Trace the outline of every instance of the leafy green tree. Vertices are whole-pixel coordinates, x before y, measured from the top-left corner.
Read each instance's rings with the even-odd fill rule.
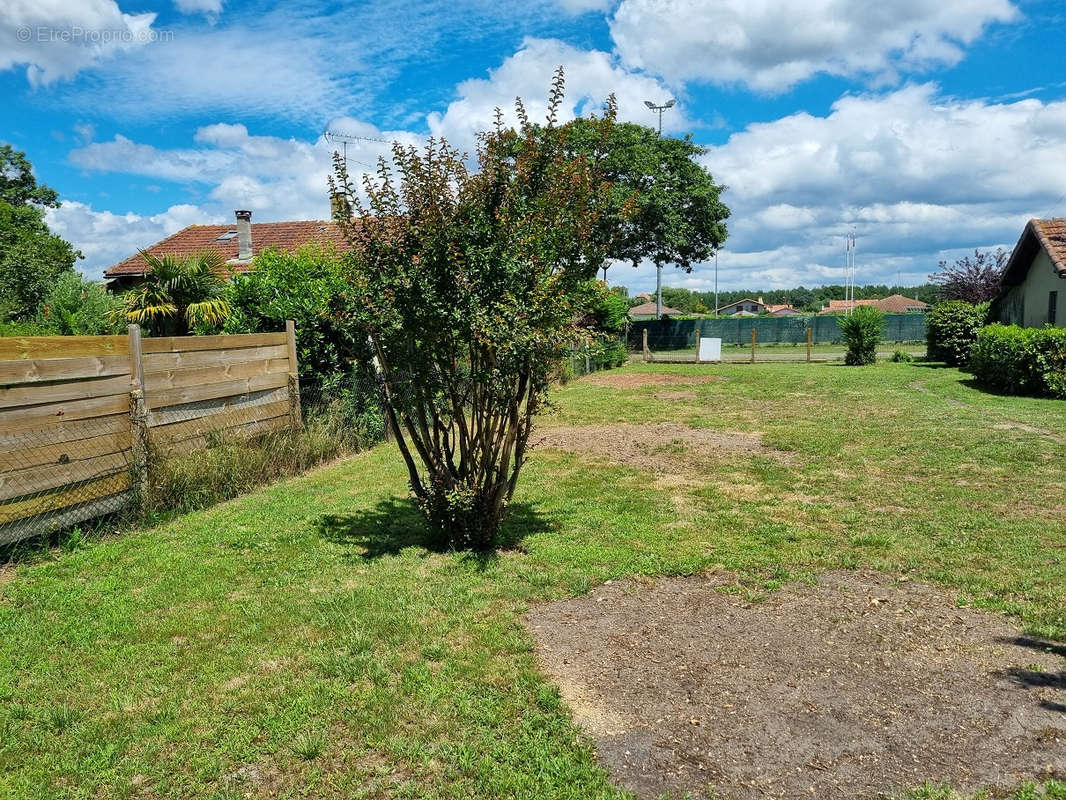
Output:
[[[74,263],[82,255],[67,242],[51,232],[44,220],[44,209],[59,207],[58,195],[52,188],[38,184],[24,152],[16,151],[9,145],[0,145],[0,318],[28,319],[33,315],[41,299],[59,276],[72,271]]]
[[[842,337],[847,347],[845,363],[853,366],[874,364],[876,360],[876,352],[885,324],[883,313],[871,306],[859,306],[849,314],[838,319]]]
[[[590,157],[596,152],[601,161],[597,166],[611,186],[611,202],[598,223],[600,237],[608,243],[608,257],[613,260],[629,262],[635,266],[646,258],[658,266],[673,263],[689,273],[694,264],[707,260],[721,247],[728,235],[726,221],[731,212],[721,199],[723,188],[696,159],[705,152],[687,136],[682,139],[661,136],[652,128],[632,123],[620,123],[613,126],[605,146],[599,120],[578,118],[564,126],[568,131],[568,148],[572,154]]]
[[[388,420],[408,470],[410,485],[430,528],[443,544],[466,548],[491,548],[517,484],[534,419],[545,407],[551,383],[581,331],[577,323],[588,289],[607,253],[598,220],[612,198],[599,166],[617,113],[611,97],[604,117],[589,123],[601,144],[590,158],[570,147],[571,129],[555,124],[564,89],[561,70],[553,81],[547,126],[532,126],[520,101],[516,102],[521,129],[506,129],[498,112],[494,129],[479,136],[476,173],[469,169],[462,155],[442,140],[432,139],[422,151],[393,144],[391,164],[381,160],[376,180],[365,179],[361,192],[348,176],[343,159],[335,158],[334,207],[351,249],[347,257],[356,330],[371,341],[380,371]]]
[[[159,257],[140,251],[149,269],[142,282],[122,296],[123,304],[116,316],[140,325],[150,334],[164,336],[189,335],[199,326],[216,327],[222,325],[229,315],[230,307],[225,295],[226,269],[222,256],[211,250],[184,256],[167,255]]]
[[[121,333],[124,327],[120,317],[123,306],[122,299],[109,292],[103,284],[86,279],[74,270],[60,275],[45,296],[36,312],[36,326],[44,333],[51,335],[100,335]]]
[[[312,242],[294,253],[269,248],[256,255],[252,270],[245,274],[236,275],[227,287],[224,296],[230,308],[230,313],[223,326],[224,333],[255,333],[281,330],[289,318],[295,321],[300,376],[302,381],[317,381],[327,376],[350,372],[355,359],[367,356],[365,339],[356,342],[351,327],[344,322],[345,312],[343,304],[348,282],[340,271],[340,259],[335,249]]]

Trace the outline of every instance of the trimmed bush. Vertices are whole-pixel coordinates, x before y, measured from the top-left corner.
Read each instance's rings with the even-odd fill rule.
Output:
[[[982,328],[978,333],[969,365],[978,383],[988,388],[1010,394],[1044,396],[1066,399],[1066,329],[1048,326],[1040,329],[994,324]]]
[[[867,365],[875,363],[877,346],[879,344],[885,323],[883,314],[875,308],[868,306],[858,306],[849,315],[838,318],[842,339],[847,346],[846,365]]]
[[[900,349],[896,349],[888,361],[895,363],[910,363],[914,361],[913,356],[909,353]]]
[[[926,318],[927,357],[933,360],[942,361],[951,366],[964,367],[969,363],[978,332],[986,322],[988,311],[988,303],[975,305],[962,301],[950,301],[938,304],[929,311]]]

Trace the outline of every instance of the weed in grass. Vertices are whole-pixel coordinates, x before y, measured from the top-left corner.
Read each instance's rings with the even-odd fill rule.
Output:
[[[79,721],[81,717],[81,712],[74,708],[66,704],[48,707],[44,712],[42,716],[42,721],[44,725],[53,731],[59,733],[69,729]]]
[[[294,738],[292,744],[292,750],[297,756],[306,761],[311,761],[318,757],[323,751],[325,746],[326,740],[325,734],[320,731],[301,731]]]

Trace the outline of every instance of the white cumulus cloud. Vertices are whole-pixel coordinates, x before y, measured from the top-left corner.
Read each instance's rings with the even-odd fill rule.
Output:
[[[1020,14],[1010,0],[907,0],[903,2],[873,2],[861,0],[622,0],[610,23],[612,37],[624,62],[674,81],[696,80],[724,84],[740,84],[763,91],[780,92],[819,73],[891,79],[897,71],[956,64],[963,56],[963,47],[975,41],[990,23],[1015,21]]]

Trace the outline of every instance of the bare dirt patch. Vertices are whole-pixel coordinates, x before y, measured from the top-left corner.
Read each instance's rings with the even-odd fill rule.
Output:
[[[715,459],[727,454],[740,454],[746,457],[757,455],[766,456],[786,463],[791,460],[791,453],[766,446],[758,433],[725,432],[691,427],[675,423],[658,423],[649,425],[624,424],[546,428],[533,436],[533,447],[540,449],[551,449],[588,455],[643,469],[665,472],[684,471],[693,459]]]
[[[816,586],[788,585],[755,604],[720,590],[735,583],[729,574],[663,580],[650,586],[628,581],[602,586],[586,596],[541,606],[527,616],[543,668],[559,685],[578,722],[596,739],[601,759],[619,785],[646,798],[690,792],[697,797],[752,798],[878,798],[932,781],[965,791],[1014,786],[1026,779],[1066,775],[1066,647],[1022,637],[1002,616],[956,607],[950,592],[869,572],[840,572],[823,575]]]
[[[627,372],[623,370],[614,370],[601,373],[597,373],[583,379],[586,382],[595,385],[613,388],[629,389],[670,385],[694,385],[712,383],[726,380],[725,376],[715,375],[699,375],[664,373],[643,373]]]

